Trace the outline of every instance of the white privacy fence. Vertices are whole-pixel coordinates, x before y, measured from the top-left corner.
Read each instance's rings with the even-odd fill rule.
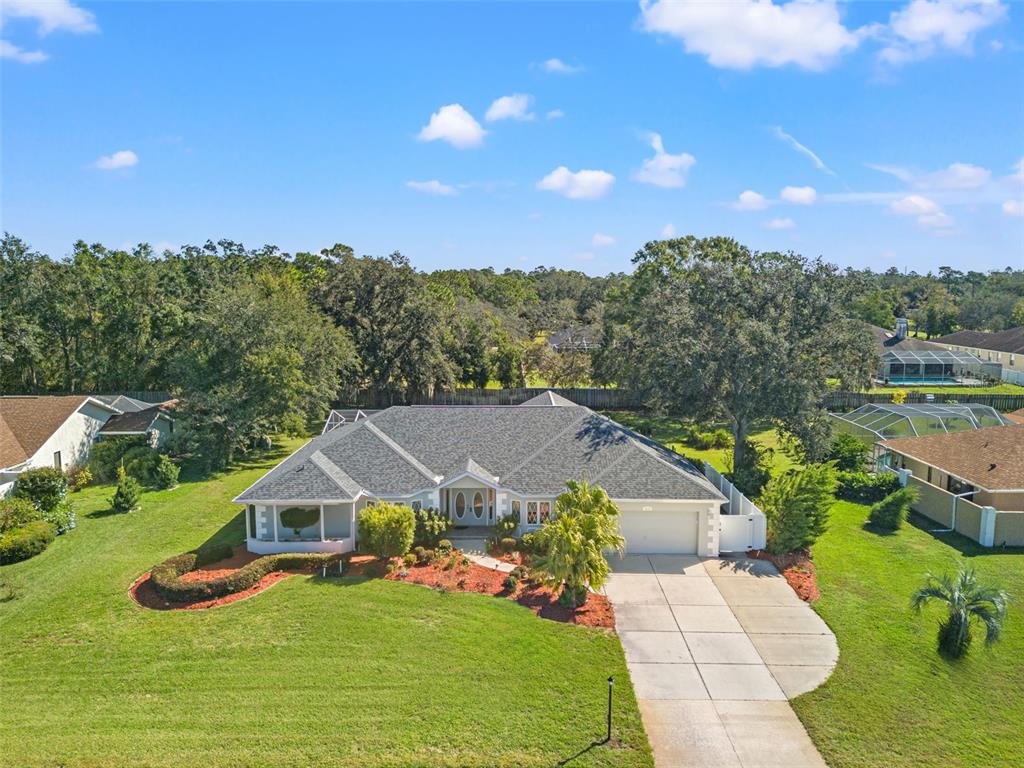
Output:
[[[704,475],[729,499],[722,507],[722,513],[719,517],[720,530],[719,550],[723,552],[737,552],[764,548],[766,544],[766,517],[762,511],[709,463],[704,463]]]
[[[1014,371],[1003,368],[1001,374],[1002,380],[1009,383],[1024,386],[1024,371]]]

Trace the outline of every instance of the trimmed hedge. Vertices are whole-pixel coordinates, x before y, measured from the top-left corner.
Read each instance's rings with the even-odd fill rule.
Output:
[[[836,474],[839,484],[836,494],[837,498],[858,503],[865,503],[869,504],[880,501],[900,488],[898,476],[892,473],[885,472],[872,475],[861,471],[853,472],[841,471]]]
[[[51,523],[41,520],[36,520],[10,530],[0,536],[0,564],[6,564],[28,559],[42,552],[53,542],[56,535],[55,527]]]
[[[339,555],[331,554],[285,553],[263,556],[228,575],[204,581],[184,581],[181,576],[202,566],[228,558],[232,555],[232,548],[226,545],[200,549],[170,558],[152,569],[150,578],[157,592],[165,599],[171,602],[185,603],[218,598],[248,589],[256,584],[267,574],[275,571],[319,568],[337,561]]]

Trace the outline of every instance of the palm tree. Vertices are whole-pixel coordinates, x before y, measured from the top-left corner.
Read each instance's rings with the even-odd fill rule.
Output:
[[[981,622],[986,630],[985,644],[990,645],[999,640],[1009,598],[1008,594],[1003,590],[979,584],[973,567],[962,566],[955,579],[946,574],[939,578],[929,574],[924,586],[915,592],[910,605],[919,613],[923,606],[933,600],[943,603],[948,609],[948,615],[939,626],[938,643],[940,653],[950,658],[960,658],[968,652],[972,640],[971,633],[972,625],[976,622]]]
[[[533,569],[552,586],[564,586],[562,597],[573,609],[585,602],[588,587],[598,588],[605,582],[610,570],[604,551],[610,549],[622,550],[625,542],[618,529],[619,510],[600,486],[591,487],[585,482],[567,481],[567,490],[556,499],[554,516],[546,522],[536,536],[540,553],[533,559]]]

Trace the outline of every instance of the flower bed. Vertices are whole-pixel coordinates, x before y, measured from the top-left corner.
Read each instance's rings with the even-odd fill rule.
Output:
[[[806,549],[802,549],[782,555],[773,555],[764,550],[752,550],[747,554],[751,557],[769,561],[775,566],[800,598],[809,603],[816,601],[821,595],[816,579],[816,570],[810,552]]]

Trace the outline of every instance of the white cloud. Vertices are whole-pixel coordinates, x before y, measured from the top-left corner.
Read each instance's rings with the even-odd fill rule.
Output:
[[[674,237],[676,233],[676,229],[674,225],[669,223],[662,228],[661,233],[662,237],[669,238]]]
[[[791,229],[795,226],[795,222],[790,218],[773,218],[764,224],[765,228],[773,230],[780,230]]]
[[[540,180],[536,185],[538,189],[552,191],[571,199],[597,199],[609,193],[615,181],[614,175],[602,170],[581,170],[577,172],[571,172],[566,166],[560,166]]]
[[[599,232],[594,234],[592,238],[592,247],[598,248],[603,247],[607,247],[615,244],[617,240],[613,237]]]
[[[649,142],[655,153],[654,157],[645,160],[640,170],[634,173],[633,178],[637,181],[665,188],[679,188],[685,186],[689,169],[695,164],[696,160],[692,155],[685,153],[673,155],[666,152],[660,135],[652,132],[649,136]]]
[[[1001,207],[1003,212],[1006,216],[1015,217],[1024,217],[1024,201],[1016,200],[1006,200]]]
[[[169,241],[163,240],[152,244],[152,251],[157,254],[162,254],[166,251],[176,252],[179,250],[179,246]]]
[[[767,207],[767,201],[764,196],[752,190],[744,190],[738,197],[737,201],[731,205],[736,210],[747,211],[762,210]]]
[[[1014,173],[1011,175],[1011,179],[1022,182],[1024,182],[1024,158],[1022,158],[1012,166]]]
[[[804,205],[810,205],[816,202],[817,198],[817,192],[813,187],[807,186],[800,187],[792,186],[786,186],[780,191],[780,196],[784,201],[795,204]]]
[[[921,174],[903,167],[878,164],[867,164],[867,167],[892,176],[907,184],[923,190],[953,190],[974,189],[985,186],[991,180],[991,171],[983,167],[967,163],[955,162],[943,169],[930,173]]]
[[[918,224],[926,229],[937,230],[947,230],[952,227],[953,221],[940,207],[937,203],[930,198],[915,194],[911,194],[894,200],[890,204],[889,209],[898,215],[915,217]]]
[[[46,35],[54,31],[61,30],[79,34],[99,31],[94,14],[75,5],[67,0],[5,0],[0,6],[0,26],[8,19],[16,18],[29,19],[37,21],[39,35]]]
[[[787,143],[796,151],[804,155],[810,159],[818,169],[832,176],[836,175],[821,159],[817,154],[784,131],[781,126],[774,126],[772,129],[773,134],[779,139]]]
[[[564,111],[560,109],[554,109],[546,113],[546,119],[550,120],[563,118],[566,115]]]
[[[405,186],[416,191],[435,196],[456,196],[458,192],[455,187],[443,183],[435,179],[426,181],[407,181]]]
[[[108,155],[102,156],[94,162],[94,167],[100,170],[116,170],[135,166],[138,162],[138,157],[135,152],[128,150],[121,150]]]
[[[485,115],[485,121],[494,122],[507,119],[511,119],[519,121],[530,121],[535,119],[535,114],[528,111],[533,97],[527,94],[514,94],[498,98],[491,105]]]
[[[731,2],[691,2],[680,0],[641,0],[641,27],[647,31],[669,35],[680,40],[687,52],[704,55],[712,66],[723,68],[748,70],[756,66],[778,67],[790,64],[810,70],[822,70],[842,54],[857,47],[861,36],[842,25],[835,3],[790,2],[779,6],[768,0],[735,0]]]
[[[486,132],[471,114],[458,103],[443,106],[436,112],[432,114],[428,124],[422,128],[418,135],[418,139],[422,141],[444,140],[460,150],[481,146]]]
[[[38,63],[45,61],[49,58],[48,54],[40,50],[32,51],[24,50],[10,42],[5,40],[0,40],[0,59],[8,59],[27,64]]]
[[[558,58],[549,58],[540,65],[543,70],[549,73],[570,75],[579,73],[584,71],[584,67],[580,65],[571,65]]]
[[[942,49],[959,53],[971,53],[974,39],[978,32],[1003,20],[1006,16],[1007,5],[991,0],[913,0],[907,6],[890,14],[888,27],[881,35],[889,42],[879,53],[880,60],[890,64],[900,64],[925,58]]]

